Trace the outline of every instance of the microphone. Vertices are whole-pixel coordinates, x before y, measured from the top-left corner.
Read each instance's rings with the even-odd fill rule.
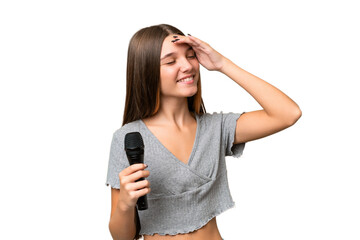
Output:
[[[142,137],[140,133],[138,132],[130,132],[125,135],[125,149],[128,160],[130,165],[138,163],[144,163],[144,145]],[[140,197],[139,197],[137,201],[137,206],[138,210],[146,210],[148,207],[147,200],[147,196],[145,195]],[[139,179],[135,181],[139,181],[144,180],[144,178]]]

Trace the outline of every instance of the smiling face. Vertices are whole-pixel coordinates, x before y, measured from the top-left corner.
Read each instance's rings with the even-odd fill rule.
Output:
[[[190,97],[196,94],[198,89],[197,87],[199,79],[199,63],[195,55],[195,53],[189,45],[185,44],[175,44],[171,41],[175,39],[173,34],[165,38],[163,43],[161,52],[160,69],[160,85],[161,93],[162,97]]]

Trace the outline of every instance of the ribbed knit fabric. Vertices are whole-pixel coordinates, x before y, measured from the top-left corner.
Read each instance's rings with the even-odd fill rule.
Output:
[[[151,186],[151,191],[148,195],[148,210],[138,211],[141,224],[140,235],[152,235],[156,233],[162,235],[174,235],[192,232],[202,227],[215,216],[234,206],[228,185],[225,156],[241,157],[246,143],[233,145],[237,120],[241,114],[229,113],[225,114],[221,113],[196,115],[197,127],[195,140],[192,151],[187,164],[176,158],[150,131],[142,120],[134,121],[123,126],[114,133],[111,145],[107,178],[106,184],[114,188],[120,189],[118,174],[129,165],[124,148],[124,136],[130,132],[141,132],[145,147],[144,156],[144,161],[148,166],[147,170],[150,171],[149,181]]]

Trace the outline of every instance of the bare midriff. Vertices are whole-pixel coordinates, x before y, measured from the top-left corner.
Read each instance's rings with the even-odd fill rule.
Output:
[[[161,235],[157,234],[151,235],[144,235],[144,240],[204,240],[202,239],[211,240],[220,240],[222,239],[218,229],[216,221],[216,217],[215,217],[209,221],[206,225],[199,229],[195,231],[188,233],[184,234],[172,235]]]

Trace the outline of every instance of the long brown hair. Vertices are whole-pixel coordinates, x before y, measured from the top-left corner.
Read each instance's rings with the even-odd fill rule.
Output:
[[[160,107],[160,58],[162,46],[164,39],[171,34],[184,35],[180,30],[170,25],[165,24],[161,24],[144,28],[135,33],[131,39],[129,44],[127,62],[126,89],[126,96],[124,113],[123,118],[123,125],[133,121],[146,118],[155,115],[158,111]],[[188,105],[189,111],[200,115],[206,112],[204,104],[201,95],[201,82],[199,77],[197,93],[193,96],[188,98]]]

